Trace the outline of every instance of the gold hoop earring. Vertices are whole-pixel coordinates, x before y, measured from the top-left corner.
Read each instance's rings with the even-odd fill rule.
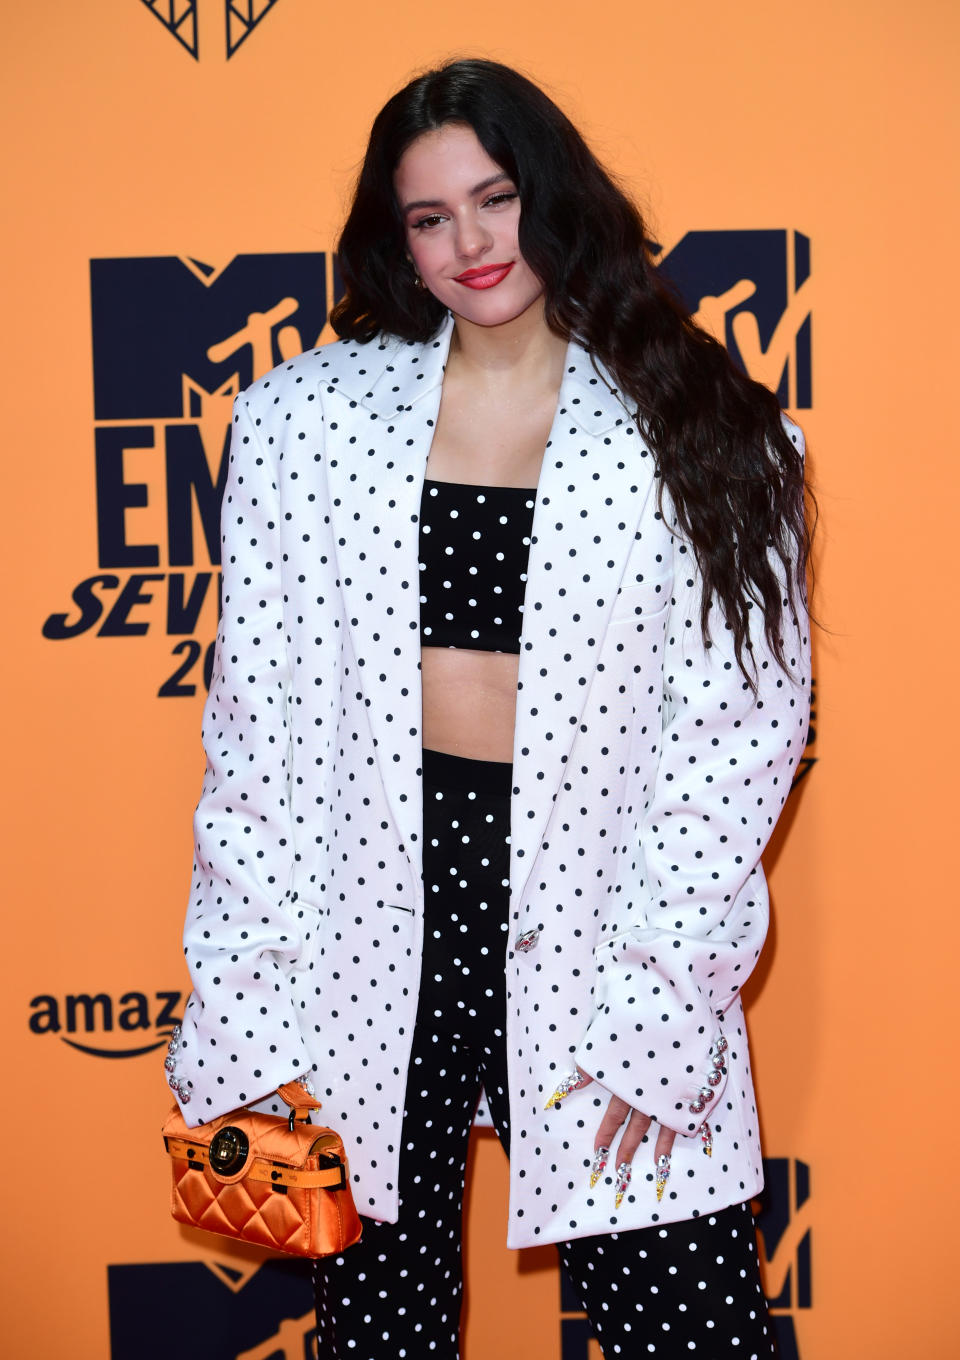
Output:
[[[424,290],[425,286],[418,272],[412,256],[407,252],[406,259],[411,269],[415,288],[419,290]]]

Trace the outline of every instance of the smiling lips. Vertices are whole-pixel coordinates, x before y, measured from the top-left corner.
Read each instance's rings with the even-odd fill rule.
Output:
[[[509,273],[513,267],[513,262],[492,264],[466,270],[460,275],[455,277],[455,281],[469,288],[477,290],[492,288],[501,282]]]

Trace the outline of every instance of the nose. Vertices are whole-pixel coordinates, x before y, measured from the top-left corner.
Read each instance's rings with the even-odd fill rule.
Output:
[[[457,254],[463,259],[475,259],[480,257],[490,248],[493,238],[476,215],[471,213],[458,220],[456,243]]]

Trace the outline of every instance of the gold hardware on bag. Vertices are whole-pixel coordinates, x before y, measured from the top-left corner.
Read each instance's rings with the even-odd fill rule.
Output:
[[[243,1130],[233,1126],[229,1126],[219,1130],[211,1141],[209,1152],[210,1166],[222,1175],[230,1175],[240,1170],[245,1163],[249,1152],[249,1142]]]

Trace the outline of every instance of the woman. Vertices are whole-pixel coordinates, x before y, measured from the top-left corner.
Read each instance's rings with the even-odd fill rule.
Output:
[[[193,1121],[268,1099],[279,1083],[307,1074],[347,1145],[364,1242],[317,1270],[320,1355],[376,1359],[458,1355],[461,1197],[468,1136],[481,1091],[510,1161],[510,1246],[555,1242],[607,1355],[771,1355],[748,1202],[762,1185],[757,1125],[739,993],[764,941],[768,905],[760,859],[803,749],[809,701],[803,579],[807,550],[799,431],[680,309],[649,264],[641,221],[561,112],[523,76],[488,61],[458,61],[411,82],[378,115],[338,254],[346,291],[332,318],[341,340],[283,365],[238,398],[223,512],[223,621],[203,729],[209,766],[197,818],[197,871],[185,942],[195,987],[172,1059],[172,1083]]]

